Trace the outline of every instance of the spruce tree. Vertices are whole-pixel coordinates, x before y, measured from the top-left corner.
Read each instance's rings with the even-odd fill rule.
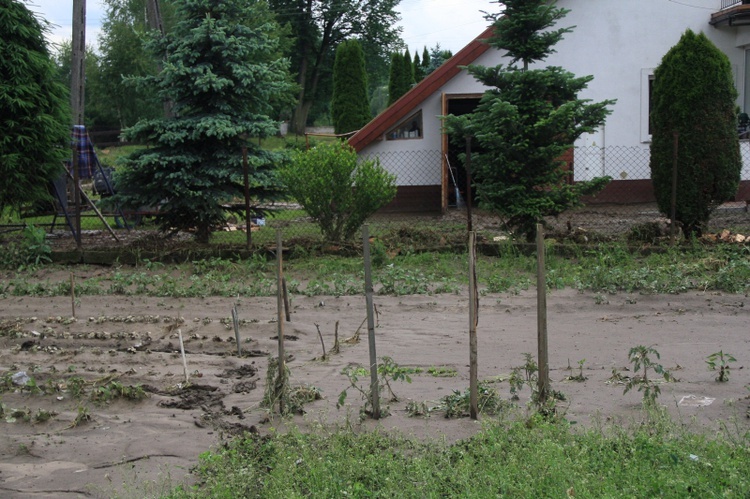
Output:
[[[537,223],[542,222],[545,216],[556,215],[579,204],[581,195],[595,193],[608,183],[609,178],[598,178],[587,182],[567,183],[569,175],[560,158],[582,134],[592,132],[604,123],[611,101],[592,103],[577,96],[594,77],[578,77],[560,67],[536,67],[531,65],[543,61],[554,52],[553,46],[572,29],[551,29],[568,11],[547,0],[505,0],[505,12],[487,16],[494,24],[494,34],[487,42],[494,48],[505,52],[508,62],[495,67],[471,66],[467,70],[478,80],[490,88],[483,96],[475,112],[459,117],[449,116],[445,122],[452,139],[463,145],[466,136],[473,137],[472,169],[477,197],[481,206],[500,215],[509,231],[533,240]]]
[[[333,80],[333,97],[331,105],[331,111],[335,132],[341,134],[357,130],[364,126],[370,119],[370,111],[367,93],[367,77],[363,51],[360,43],[356,40],[349,40],[341,43],[337,48],[334,67]]]
[[[260,148],[248,137],[264,137],[278,133],[278,123],[269,117],[275,106],[291,102],[293,86],[288,70],[288,61],[280,57],[277,26],[265,0],[185,0],[177,3],[177,24],[165,38],[150,43],[157,57],[166,57],[163,70],[158,75],[141,78],[140,83],[158,93],[160,99],[173,101],[173,118],[142,120],[125,132],[126,139],[148,142],[151,147],[132,154],[114,180],[118,189],[116,200],[127,206],[135,208],[145,205],[160,208],[157,221],[163,231],[195,229],[198,242],[208,242],[212,229],[225,223],[226,205],[243,196],[242,146],[247,146],[251,175],[251,193],[260,203],[276,192],[278,184],[271,168],[277,156]]]
[[[739,186],[742,163],[740,154],[735,103],[737,92],[734,86],[730,60],[703,34],[696,34],[688,29],[678,43],[667,52],[654,74],[651,121],[652,129],[651,157],[650,162],[654,191],[660,211],[669,216],[671,212],[672,182],[674,159],[674,136],[678,136],[677,165],[676,218],[681,223],[685,236],[700,235],[712,212],[718,205],[734,196]]]
[[[22,2],[13,0],[1,0],[0,5],[0,30],[3,34],[3,40],[0,44],[0,178],[0,215],[8,208],[18,211],[23,204],[49,199],[48,183],[63,173],[62,160],[70,156],[70,105],[66,88],[59,81],[56,68],[45,41],[44,35],[47,25],[38,19]]]

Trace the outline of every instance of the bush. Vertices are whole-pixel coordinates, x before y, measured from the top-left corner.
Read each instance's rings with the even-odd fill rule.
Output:
[[[735,102],[737,94],[734,86],[731,62],[704,34],[696,34],[688,30],[663,58],[654,75],[651,121],[652,135],[650,166],[656,199],[661,212],[669,216],[671,209],[673,165],[674,159],[674,133],[678,134],[676,212],[676,219],[681,223],[685,236],[700,235],[713,210],[723,202],[735,196],[739,183],[742,164],[739,148]]]
[[[357,153],[347,145],[332,144],[318,146],[306,152],[295,154],[290,164],[280,170],[280,177],[289,194],[299,203],[316,222],[327,240],[337,242],[349,239],[355,234],[369,216],[392,200],[396,193],[396,177],[383,169],[377,160],[358,161]]]

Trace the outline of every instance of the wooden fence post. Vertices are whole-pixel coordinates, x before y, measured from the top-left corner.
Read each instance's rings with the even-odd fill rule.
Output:
[[[365,290],[367,315],[369,353],[371,381],[370,387],[372,411],[372,416],[375,420],[380,419],[380,407],[379,394],[378,371],[375,338],[373,291],[371,271],[371,262],[369,240],[369,227],[366,223],[363,227],[363,250],[365,273]]]

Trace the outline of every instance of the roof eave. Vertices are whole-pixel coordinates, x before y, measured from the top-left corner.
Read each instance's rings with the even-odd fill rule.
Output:
[[[358,152],[374,141],[378,140],[392,127],[412,112],[420,104],[460,72],[462,67],[471,64],[491,47],[485,42],[492,34],[493,29],[491,25],[481,34],[400,98],[366,125],[348,140],[349,144]]]

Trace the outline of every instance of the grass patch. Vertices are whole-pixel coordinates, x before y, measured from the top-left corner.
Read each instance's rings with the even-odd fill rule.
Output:
[[[217,452],[204,454],[196,471],[203,483],[192,490],[177,489],[168,497],[498,497],[746,497],[750,492],[750,455],[745,442],[733,441],[723,435],[712,437],[690,433],[660,414],[652,414],[645,421],[629,429],[614,425],[575,431],[565,421],[548,422],[537,416],[525,421],[493,421],[473,438],[450,445],[443,442],[424,442],[375,432],[357,433],[347,430],[328,432],[321,429],[311,435],[296,431],[264,438],[252,437],[237,440]]]

